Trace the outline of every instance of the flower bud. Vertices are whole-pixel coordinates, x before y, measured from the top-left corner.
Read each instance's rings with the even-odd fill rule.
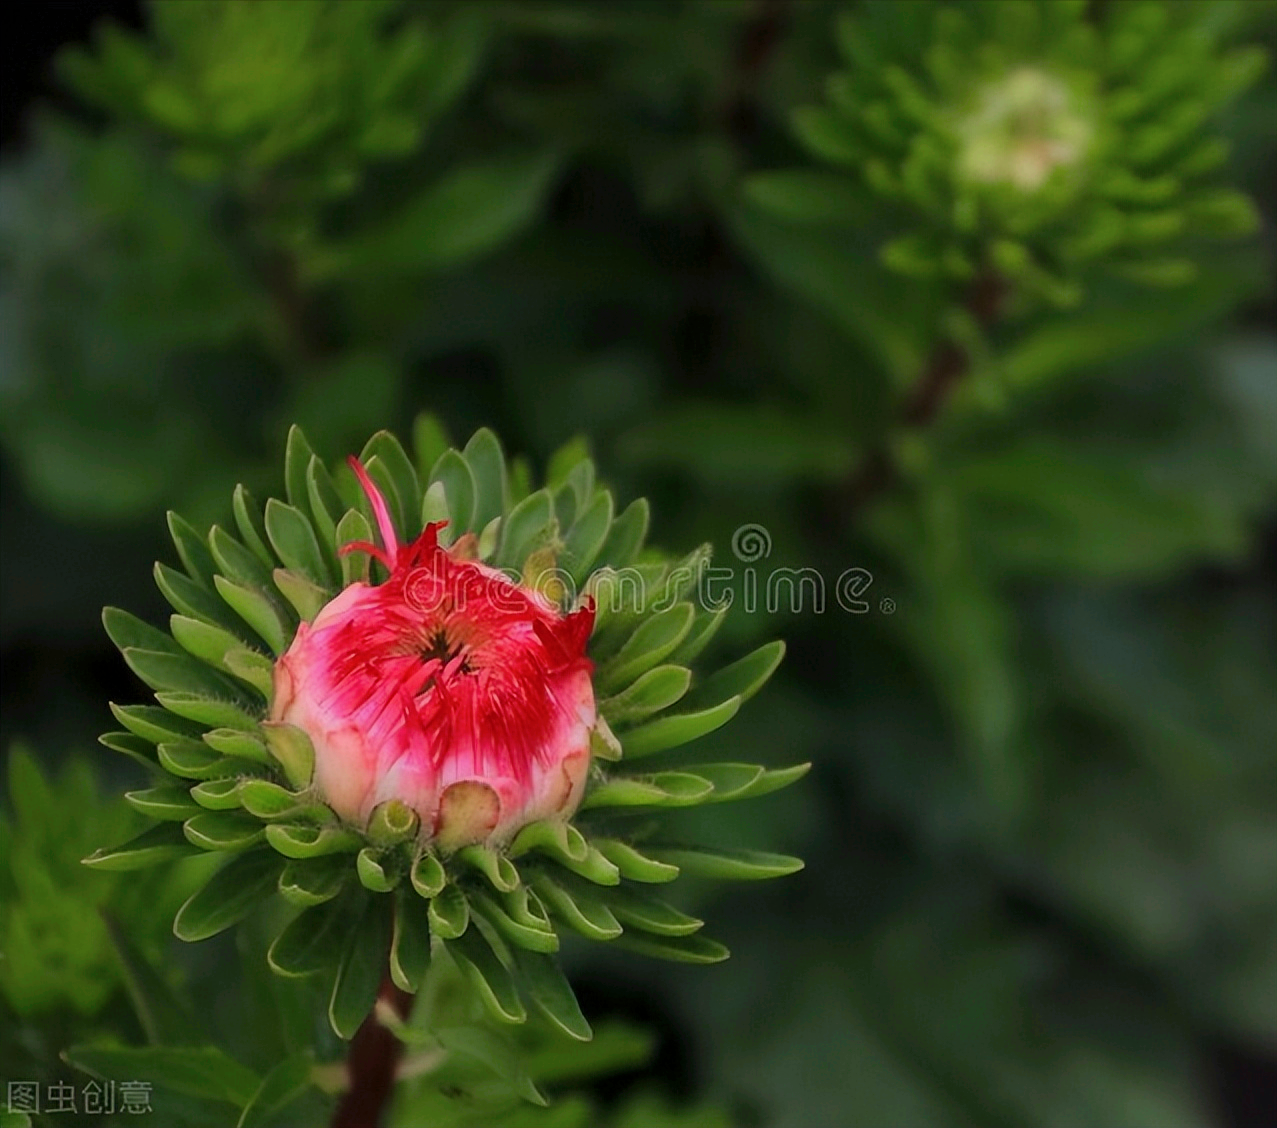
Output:
[[[459,550],[438,545],[440,523],[430,524],[414,543],[400,546],[383,498],[358,462],[351,461],[377,517],[382,547],[361,542],[344,546],[342,552],[365,551],[385,564],[390,576],[377,586],[356,581],[325,605],[310,624],[303,623],[275,668],[271,720],[305,732],[314,750],[314,786],[325,802],[343,819],[364,829],[375,811],[396,800],[417,814],[422,836],[448,852],[478,842],[505,843],[529,821],[570,816],[579,804],[589,765],[596,716],[591,664],[584,651],[595,619],[592,604],[564,615],[545,597]]]

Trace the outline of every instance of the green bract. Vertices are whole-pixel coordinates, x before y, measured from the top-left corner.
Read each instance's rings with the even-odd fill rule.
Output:
[[[905,232],[882,248],[885,265],[904,274],[968,279],[991,272],[1052,303],[1067,305],[1081,298],[1081,275],[1094,264],[1137,282],[1171,286],[1191,279],[1195,266],[1185,252],[1191,239],[1249,233],[1258,219],[1245,195],[1204,181],[1228,156],[1224,141],[1205,132],[1210,117],[1260,75],[1266,60],[1262,48],[1220,53],[1204,6],[1123,0],[1092,20],[1086,0],[988,0],[965,9],[939,4],[928,30],[911,5],[870,4],[838,24],[838,45],[848,67],[826,81],[826,105],[799,109],[794,122],[799,141],[816,157],[854,172],[873,191],[896,207]],[[794,220],[828,220],[848,197],[846,182],[798,170],[758,174],[746,187],[754,202]]]
[[[448,449],[437,424],[424,416],[417,424],[415,460],[385,431],[371,438],[360,459],[386,499],[398,532],[408,540],[427,523],[446,519],[449,538],[474,533],[481,559],[535,578],[555,566],[598,602],[589,649],[599,716],[590,780],[576,820],[531,822],[505,848],[424,846],[415,814],[396,800],[378,807],[366,827],[341,823],[312,786],[314,750],[301,730],[268,721],[273,667],[299,627],[371,566],[364,554],[338,554],[339,545],[372,539],[373,515],[352,474],[332,474],[296,427],[289,435],[285,468],[286,498],[259,505],[242,487],[234,495],[234,532],[215,526],[205,538],[174,514],[170,526],[181,569],[156,564],[156,581],[175,612],[165,633],[116,608],[104,612],[105,626],[131,668],[155,693],[156,705],[111,706],[123,729],[101,739],[153,771],[153,784],[126,797],[155,824],[138,837],[85,859],[98,869],[132,869],[203,851],[224,854],[227,862],[179,910],[173,930],[185,940],[202,940],[235,924],[276,891],[300,910],[270,949],[270,964],[281,975],[331,977],[329,1017],[337,1033],[350,1037],[374,1003],[386,966],[397,987],[414,993],[432,959],[446,951],[498,1019],[521,1023],[531,1003],[566,1033],[586,1039],[591,1033],[554,958],[563,929],[660,957],[691,962],[720,961],[727,949],[699,935],[701,924],[649,892],[682,873],[752,880],[792,873],[801,862],[778,855],[708,850],[663,838],[652,815],[662,810],[759,796],[800,779],[807,765],[778,771],[736,762],[687,765],[664,754],[726,723],[765,682],[782,658],[783,644],[771,643],[704,679],[690,669],[723,617],[692,602],[697,571],[708,559],[707,547],[677,561],[643,550],[648,506],[639,500],[617,514],[611,494],[596,483],[593,465],[573,447],[552,462],[548,485],[532,492],[526,465],[508,466],[495,435],[482,429],[460,450]]]

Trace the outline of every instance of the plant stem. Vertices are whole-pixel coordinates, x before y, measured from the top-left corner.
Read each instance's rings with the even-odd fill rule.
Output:
[[[377,1128],[392,1095],[398,1064],[403,1052],[403,1045],[386,1026],[379,1022],[375,1006],[361,1025],[351,1042],[347,1062],[349,1085],[339,1102],[329,1128]],[[379,1001],[388,1004],[401,1019],[407,1019],[414,997],[397,987],[387,975],[383,980],[379,993]]]

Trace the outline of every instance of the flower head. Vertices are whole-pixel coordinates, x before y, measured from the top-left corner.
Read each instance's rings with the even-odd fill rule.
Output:
[[[591,663],[584,651],[595,618],[592,603],[564,616],[540,593],[465,555],[466,540],[448,551],[437,542],[442,522],[431,523],[414,543],[400,547],[382,495],[357,460],[350,461],[374,509],[383,545],[347,544],[344,551],[366,551],[386,565],[390,576],[376,587],[356,581],[325,606],[311,624],[301,623],[291,646],[276,664],[271,720],[293,724],[308,735],[315,749],[315,783],[324,800],[343,819],[363,825],[377,804],[398,799],[417,812],[424,832],[449,848],[487,840],[505,841],[530,820],[570,815],[579,804],[589,764],[590,741],[596,722]]]

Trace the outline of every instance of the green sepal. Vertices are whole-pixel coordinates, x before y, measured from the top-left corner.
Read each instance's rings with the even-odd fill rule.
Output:
[[[331,598],[330,592],[298,572],[282,568],[276,568],[272,573],[272,579],[276,587],[296,612],[300,619],[308,623],[312,622]]]
[[[632,724],[679,701],[691,685],[691,671],[684,666],[662,665],[647,671],[621,693],[599,702],[599,710],[612,725]]]
[[[458,850],[453,856],[453,861],[467,866],[483,875],[492,887],[500,892],[510,892],[520,885],[519,871],[509,858],[488,846],[478,845],[471,845]]]
[[[232,679],[177,648],[172,652],[127,647],[121,652],[130,669],[160,697],[161,693],[231,699],[247,705],[259,698]]]
[[[267,591],[270,583],[271,554],[265,548],[260,556],[233,537],[219,526],[213,525],[208,536],[208,544],[217,563],[220,576],[226,581],[249,590]],[[214,586],[221,588],[215,575]]]
[[[289,903],[301,907],[307,907],[324,903],[338,895],[347,885],[350,874],[349,862],[343,856],[329,855],[318,858],[286,861],[279,878],[279,892]]]
[[[650,755],[690,742],[715,730],[731,719],[741,707],[740,697],[733,697],[715,706],[698,712],[681,713],[663,716],[627,732],[622,741],[623,759],[630,760]]]
[[[250,732],[254,731],[258,725],[257,719],[232,702],[187,692],[159,692],[154,696],[164,707],[175,714],[211,728],[230,728]]]
[[[772,675],[785,655],[785,643],[780,640],[775,640],[760,647],[744,657],[718,670],[702,683],[696,686],[688,696],[687,704],[690,708],[699,709],[718,704],[738,696],[742,704],[757,693]]]
[[[359,852],[356,858],[356,870],[360,883],[371,892],[384,893],[392,891],[398,883],[399,873],[390,860],[389,856],[374,847],[365,846]]]
[[[673,961],[698,964],[711,964],[726,960],[731,953],[723,944],[700,935],[682,936],[663,936],[641,932],[628,932],[616,941],[618,947],[651,957]]]
[[[299,860],[320,857],[333,854],[354,852],[362,847],[363,839],[354,833],[339,827],[321,827],[299,824],[271,824],[265,827],[266,841],[277,851],[286,857]]]
[[[431,934],[443,940],[455,939],[465,934],[470,922],[470,912],[467,899],[461,889],[453,884],[449,884],[429,902],[428,918]]]
[[[279,559],[290,572],[319,590],[325,590],[335,583],[336,577],[331,574],[310,519],[297,508],[271,497],[265,504],[265,531]]]
[[[113,847],[101,848],[84,859],[82,864],[97,869],[111,871],[125,871],[144,868],[197,853],[196,849],[186,839],[181,826],[174,822],[166,822],[152,827],[125,842]]]
[[[805,863],[799,858],[773,853],[748,850],[714,850],[685,847],[650,847],[650,853],[657,859],[677,866],[686,874],[701,877],[728,880],[760,880],[786,876],[802,869]]]
[[[603,902],[585,889],[575,889],[570,892],[547,874],[538,874],[533,880],[533,889],[555,917],[582,935],[594,940],[609,941],[621,935],[623,930],[621,924]]]
[[[592,1040],[593,1032],[582,1011],[570,984],[553,956],[521,947],[514,947],[511,951],[519,984],[535,1007],[548,1021],[565,1034],[580,1041]]]
[[[577,517],[564,538],[561,556],[564,567],[578,585],[586,578],[605,543],[614,515],[613,500],[609,492],[601,491]]]
[[[506,471],[504,457],[499,440],[491,430],[485,427],[475,431],[461,453],[472,473],[476,489],[473,515],[470,525],[470,529],[481,530],[505,512],[508,504]]]
[[[248,648],[235,634],[217,625],[175,613],[170,618],[170,629],[177,642],[192,655],[215,666],[220,666],[247,683],[268,699],[273,689],[273,666],[269,659]]]
[[[283,928],[268,950],[267,960],[274,972],[285,977],[298,978],[315,974],[335,966],[338,962],[352,923],[352,914],[357,908],[356,898],[348,893],[344,896],[328,900],[305,909]]]
[[[687,936],[696,932],[704,925],[703,921],[685,914],[667,903],[641,891],[623,885],[598,891],[597,895],[623,926],[664,936]]]
[[[239,795],[240,779],[233,777],[224,777],[204,781],[191,788],[189,794],[201,808],[213,811],[225,811],[238,809],[242,806]]]
[[[528,824],[520,830],[509,847],[509,858],[516,859],[530,851],[546,853],[557,858],[583,861],[589,852],[588,844],[579,831],[571,824],[555,820],[542,820]]]
[[[316,457],[301,428],[294,423],[289,429],[285,446],[284,470],[285,490],[289,503],[293,506],[304,511],[308,503],[306,473],[312,459]]]
[[[389,846],[408,840],[416,834],[419,826],[419,817],[416,812],[401,800],[391,799],[378,805],[372,812],[366,833],[369,840],[378,846]]]
[[[263,1078],[259,1086],[243,1109],[235,1128],[264,1128],[268,1125],[279,1123],[278,1117],[283,1110],[301,1098],[313,1087],[314,1061],[310,1051],[292,1055],[279,1062]]]
[[[473,909],[512,945],[546,953],[556,952],[559,947],[559,940],[552,928],[537,927],[513,918],[491,896],[480,890],[471,891],[469,899]]]
[[[338,547],[343,547],[357,542],[372,543],[372,530],[367,518],[357,510],[348,510],[337,523],[336,534]],[[370,572],[370,558],[365,551],[338,552],[343,586],[348,586],[356,582],[367,582]]]
[[[467,980],[479,995],[492,1017],[503,1023],[518,1024],[527,1021],[527,1012],[518,994],[514,978],[498,957],[486,938],[476,927],[458,938],[445,940],[446,946]]]
[[[713,638],[726,619],[727,607],[714,611],[699,611],[690,630],[683,640],[668,657],[670,662],[688,667],[698,657]]]
[[[233,491],[232,508],[236,527],[244,543],[264,566],[273,567],[274,557],[266,542],[266,531],[261,507],[244,485],[238,484]]]
[[[612,693],[629,686],[641,675],[658,665],[677,647],[691,628],[696,609],[689,603],[679,603],[643,621],[624,644],[616,655],[603,664],[598,671],[596,683],[605,693]]]
[[[204,745],[189,741],[160,744],[157,750],[159,763],[171,774],[185,779],[204,780],[238,776],[245,772],[251,772],[257,768],[255,764],[222,755]]]
[[[187,840],[204,850],[234,852],[246,850],[260,842],[263,836],[263,825],[256,819],[246,818],[227,812],[208,812],[195,815],[182,824]]]
[[[169,510],[166,515],[168,528],[179,558],[192,581],[211,591],[216,567],[214,560],[204,540],[188,522],[174,511]]]
[[[668,771],[634,777],[614,776],[588,792],[581,804],[582,811],[605,807],[673,807],[695,805],[706,800],[713,791],[713,783],[696,775],[681,771]]]
[[[300,728],[284,722],[265,721],[259,726],[266,739],[267,746],[271,754],[283,769],[285,776],[294,787],[302,788],[310,786],[314,771],[315,751],[309,736]]]
[[[295,632],[294,627],[277,603],[266,594],[260,587],[233,581],[222,575],[215,575],[214,586],[224,601],[251,628],[260,636],[277,656],[286,650]],[[266,577],[266,582],[270,582],[269,572]]]
[[[157,759],[157,753],[153,744],[131,732],[109,732],[98,736],[99,743],[130,758],[136,763],[154,772],[163,770]]]
[[[412,540],[421,532],[415,521],[421,502],[422,492],[415,468],[397,437],[383,429],[374,434],[365,445],[360,457],[367,466],[375,459],[381,466],[384,479],[400,504],[401,520],[396,524],[405,540]]]
[[[211,748],[223,755],[238,758],[262,765],[268,765],[273,763],[263,740],[255,733],[240,729],[230,728],[216,728],[202,734],[202,740]]]
[[[208,938],[238,923],[258,904],[274,891],[282,864],[276,856],[264,849],[235,857],[216,872],[205,885],[184,903],[175,917],[172,931],[181,940],[196,941]]]
[[[616,839],[594,838],[591,842],[605,857],[617,867],[623,878],[644,883],[664,883],[674,880],[681,873],[677,866],[650,858],[628,843]]]
[[[507,568],[520,568],[533,550],[541,547],[546,539],[553,534],[554,510],[549,490],[541,489],[522,500],[509,514],[503,523],[500,542],[496,556],[497,566]]]
[[[121,706],[111,703],[110,708],[117,720],[132,733],[153,744],[179,739],[200,739],[206,727],[176,715],[165,709],[154,706],[139,705]]]
[[[410,873],[411,884],[419,896],[428,900],[440,894],[447,882],[447,873],[439,859],[433,853],[423,852],[414,860]]]
[[[367,898],[363,912],[349,935],[339,963],[328,1006],[329,1021],[335,1033],[344,1039],[352,1038],[375,1004],[384,972],[386,956],[390,940],[390,906],[379,898]]]
[[[637,554],[647,534],[650,518],[650,508],[646,499],[640,498],[630,503],[613,522],[597,558],[603,564],[613,568],[621,568],[629,565]]]
[[[440,456],[431,471],[430,478],[431,487],[439,482],[443,488],[451,523],[441,532],[440,544],[450,543],[473,527],[477,489],[472,469],[460,453],[450,448]]]
[[[183,821],[198,812],[200,808],[187,788],[176,785],[165,785],[143,790],[126,792],[124,797],[131,807],[150,818],[159,821]]]
[[[427,903],[403,886],[396,892],[395,911],[389,960],[389,969],[392,980],[402,990],[416,994],[424,978],[431,959],[431,935]]]
[[[422,528],[432,524],[442,523],[446,526],[451,524],[451,517],[444,485],[442,482],[435,482],[428,487],[423,496],[421,511]]]
[[[241,806],[251,814],[260,819],[271,819],[294,815],[300,806],[298,796],[280,785],[267,779],[244,780],[240,787],[238,798]]]
[[[781,789],[803,778],[810,770],[812,764],[808,762],[781,769],[768,770],[759,765],[731,763],[714,763],[686,767],[686,771],[710,782],[714,791],[704,802],[724,802],[760,797]]]

